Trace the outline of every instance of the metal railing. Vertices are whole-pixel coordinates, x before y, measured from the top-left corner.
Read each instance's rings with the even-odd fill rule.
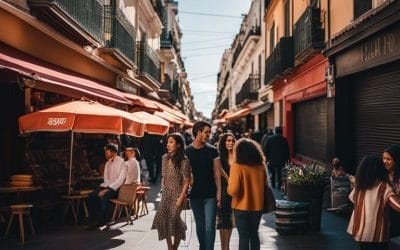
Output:
[[[272,53],[266,60],[265,78],[265,82],[267,83],[276,77],[281,74],[286,70],[294,66],[294,59],[293,38],[291,37],[282,37],[279,42],[274,49]]]
[[[139,74],[146,74],[152,77],[155,81],[160,82],[160,60],[156,52],[144,41],[139,41],[138,43],[137,41],[138,55],[138,70]]]
[[[260,87],[260,78],[258,74],[254,75],[250,75],[249,77],[242,86],[240,90],[236,95],[236,105],[238,105],[242,104],[247,101],[257,100],[258,96],[258,92],[257,91]]]
[[[86,1],[78,0],[49,0],[48,2],[56,5],[67,13],[79,24],[93,36],[97,39],[102,42],[104,41],[103,21],[104,11],[104,0],[84,0]]]
[[[301,17],[299,19],[294,26],[293,34],[294,46],[294,51],[295,57],[301,56],[305,52],[311,49],[322,49],[324,46],[324,42],[323,31],[321,22],[320,17],[320,9],[313,7],[308,7]]]

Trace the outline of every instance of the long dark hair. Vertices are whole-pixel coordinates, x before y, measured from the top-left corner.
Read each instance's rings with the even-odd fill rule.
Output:
[[[355,189],[356,192],[366,190],[376,185],[380,181],[386,181],[387,171],[384,166],[381,158],[376,156],[367,156],[362,159],[357,168],[355,179],[356,184]]]
[[[395,183],[399,183],[400,181],[400,146],[398,145],[393,145],[383,151],[385,152],[389,154],[390,154],[393,159],[395,164],[393,172],[393,182]]]
[[[167,136],[167,141],[169,138],[173,138],[175,141],[177,145],[181,145],[179,146],[174,154],[168,154],[168,158],[171,159],[171,160],[174,165],[175,169],[180,169],[182,164],[182,162],[185,158],[185,143],[184,139],[182,135],[178,133],[172,133]]]
[[[253,166],[264,165],[265,161],[265,157],[263,153],[259,144],[253,140],[246,138],[240,138],[235,144],[234,149],[235,159],[236,163],[246,165]]]
[[[221,138],[218,144],[218,148],[220,156],[220,158],[223,169],[229,173],[229,169],[228,156],[228,151],[226,147],[226,142],[229,136],[230,136],[234,139],[236,139],[234,135],[233,134],[228,132],[229,133],[225,133]]]

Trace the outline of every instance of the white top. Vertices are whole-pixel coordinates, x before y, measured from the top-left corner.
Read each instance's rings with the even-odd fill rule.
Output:
[[[140,183],[140,169],[139,162],[133,157],[132,157],[126,161],[127,168],[126,175],[125,184]]]
[[[126,165],[124,159],[117,155],[112,159],[110,159],[106,162],[105,166],[104,175],[104,181],[100,186],[104,187],[108,187],[114,190],[115,191],[117,191],[122,184],[124,184],[126,173]]]

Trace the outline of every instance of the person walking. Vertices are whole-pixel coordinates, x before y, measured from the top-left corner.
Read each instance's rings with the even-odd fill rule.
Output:
[[[188,159],[185,155],[185,145],[184,140],[181,135],[177,133],[174,133],[167,136],[167,154],[163,155],[162,160],[162,177],[161,181],[162,189],[162,195],[160,205],[157,211],[152,224],[152,229],[158,229],[158,236],[160,241],[166,239],[168,250],[174,250],[178,249],[179,243],[182,239],[185,240],[186,225],[182,220],[180,215],[183,206],[187,199],[187,193],[191,179],[191,170]]]
[[[275,127],[275,134],[269,137],[268,138],[265,143],[265,147],[263,149],[268,162],[268,169],[270,180],[271,186],[280,190],[281,187],[282,171],[285,165],[290,159],[290,155],[288,143],[286,138],[282,136],[282,127]],[[277,185],[276,183],[277,180]]]
[[[393,191],[397,198],[400,198],[400,145],[394,145],[384,150],[383,157],[383,163],[385,167],[388,172],[388,181],[393,190]],[[392,238],[400,236],[400,214],[392,209],[391,208],[390,215],[390,238]]]
[[[361,250],[367,250],[371,249],[378,250],[388,250],[389,228],[390,220],[388,206],[400,212],[400,205],[394,194],[392,189],[386,181],[387,172],[384,167],[381,158],[374,156],[368,156],[363,158],[357,168],[355,179],[355,187],[352,191],[349,196],[350,201],[354,203],[354,207],[348,227],[347,232],[353,236],[354,240],[358,242]]]
[[[232,196],[232,206],[236,225],[239,235],[239,250],[247,250],[249,249],[256,250],[260,249],[260,242],[258,234],[259,223],[261,219],[264,202],[264,188],[267,184],[267,179],[265,167],[265,158],[258,143],[250,139],[243,138],[238,140],[234,147],[234,157],[235,161],[231,166],[228,186],[227,190],[228,194]]]
[[[216,222],[216,214],[217,206],[220,207],[221,197],[221,180],[220,171],[221,165],[217,149],[208,143],[211,131],[211,125],[204,121],[199,121],[194,124],[192,131],[195,138],[192,144],[186,148],[186,154],[189,159],[190,164],[192,168],[193,180],[193,184],[190,193],[190,203],[194,216],[195,220],[197,237],[200,244],[200,250],[210,250],[214,249],[215,235],[216,230],[215,226]]]
[[[236,139],[232,133],[225,133],[220,140],[218,147],[222,167],[221,172],[222,177],[221,180],[221,206],[217,212],[217,227],[220,231],[221,247],[222,250],[228,250],[233,227],[232,214],[231,201],[232,201],[231,197],[227,192],[227,188],[230,171],[230,167],[233,163],[234,159],[233,153],[233,149]]]

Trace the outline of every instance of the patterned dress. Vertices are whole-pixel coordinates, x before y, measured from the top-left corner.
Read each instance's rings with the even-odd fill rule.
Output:
[[[188,159],[184,159],[180,170],[176,170],[171,160],[167,158],[167,154],[162,157],[162,176],[164,179],[164,183],[160,205],[153,221],[152,228],[158,230],[159,241],[165,239],[168,237],[178,237],[185,240],[185,236],[186,226],[180,215],[181,209],[176,209],[176,202],[180,195],[184,182],[184,178],[186,177],[190,178],[191,174],[191,168]]]
[[[221,206],[217,211],[217,229],[231,229],[234,227],[232,219],[232,212],[231,203],[232,199],[230,195],[227,192],[228,181],[222,176],[221,177]],[[226,172],[229,177],[230,169],[229,163],[228,165],[227,163],[224,167],[225,164],[222,165],[224,171]]]

